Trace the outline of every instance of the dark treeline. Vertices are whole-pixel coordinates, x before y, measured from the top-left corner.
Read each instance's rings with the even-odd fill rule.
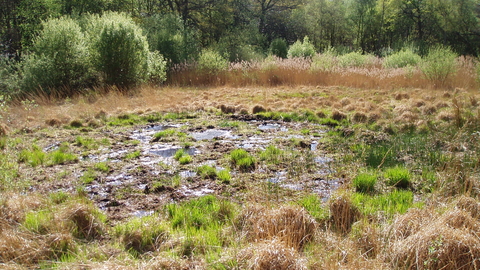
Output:
[[[247,58],[256,53],[267,53],[271,42],[277,38],[284,39],[289,45],[307,35],[318,52],[333,46],[339,50],[354,50],[381,55],[405,46],[414,46],[423,54],[431,45],[438,44],[449,46],[459,54],[478,55],[480,46],[480,29],[478,20],[480,9],[478,1],[472,0],[1,0],[0,5],[0,48],[5,54],[19,56],[31,46],[33,38],[40,29],[42,20],[68,15],[77,17],[87,13],[94,14],[110,11],[125,12],[129,14],[148,32],[156,31],[156,37],[149,36],[149,44],[176,63],[189,57],[188,43],[201,47],[213,47],[221,51],[229,51],[231,58]],[[173,53],[178,49],[178,42],[182,42],[182,53]]]

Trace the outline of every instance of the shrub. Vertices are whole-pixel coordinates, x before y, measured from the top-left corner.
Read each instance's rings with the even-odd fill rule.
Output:
[[[331,71],[335,68],[337,60],[336,53],[335,49],[331,48],[329,48],[321,54],[316,54],[312,59],[311,71]]]
[[[386,170],[384,175],[386,179],[386,183],[391,186],[393,186],[401,188],[406,188],[410,186],[411,184],[411,175],[407,168],[397,166],[396,167],[390,168]]]
[[[157,51],[153,51],[155,52],[150,52],[148,56],[148,72],[149,76],[148,78],[150,82],[155,84],[159,84],[163,83],[166,79],[166,70],[167,64],[163,56]]]
[[[124,14],[119,13],[109,12],[100,17],[91,15],[88,27],[89,37],[92,41],[92,58],[98,71],[103,75],[105,83],[122,87],[130,86],[144,81],[148,78],[149,72],[148,62],[149,54],[148,44],[146,38],[142,33],[141,29],[137,26],[131,18]]]
[[[383,66],[387,68],[400,68],[410,66],[416,66],[421,61],[421,57],[417,54],[411,49],[407,48],[388,56],[384,59]]]
[[[271,54],[282,58],[287,58],[288,52],[288,46],[287,41],[281,38],[276,38],[271,42],[269,51],[270,51]]]
[[[91,65],[88,59],[88,51],[85,38],[79,25],[73,20],[66,17],[55,19],[51,19],[43,23],[43,29],[35,40],[32,49],[32,53],[26,58],[24,66],[24,77],[22,83],[23,90],[27,91],[42,90],[49,93],[50,89],[63,87],[67,88],[74,88],[86,85],[92,77]]]
[[[368,193],[373,192],[375,189],[375,185],[377,181],[377,175],[370,173],[360,173],[354,178],[352,182],[353,186],[357,192]]]
[[[198,67],[200,71],[213,75],[217,74],[221,71],[226,69],[228,65],[228,61],[219,53],[213,50],[207,49],[201,51],[201,53],[198,60]]]
[[[446,81],[449,76],[456,72],[456,65],[455,60],[457,56],[450,48],[441,46],[435,46],[429,50],[428,56],[425,56],[420,65],[421,70],[427,79],[438,85],[444,85]]]
[[[374,57],[375,56],[369,55],[364,55],[359,52],[352,52],[339,56],[339,63],[341,67],[364,67],[372,64]]]
[[[293,58],[297,57],[310,58],[314,56],[315,54],[315,49],[314,45],[310,43],[308,36],[305,36],[303,42],[302,42],[298,40],[292,45],[290,47],[287,54],[288,58]]]

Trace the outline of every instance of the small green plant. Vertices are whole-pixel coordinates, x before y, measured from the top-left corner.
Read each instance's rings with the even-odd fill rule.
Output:
[[[125,155],[124,159],[135,159],[139,157],[140,157],[141,153],[140,150],[136,150],[136,151],[129,153],[126,155]]]
[[[390,168],[385,171],[384,176],[386,180],[386,184],[390,186],[398,187],[399,188],[408,188],[411,184],[411,175],[408,169],[404,168],[405,167],[395,166],[397,167]]]
[[[156,133],[155,133],[153,137],[156,139],[159,139],[173,136],[177,133],[176,130],[172,129],[165,129],[167,130],[160,131]]]
[[[228,169],[224,169],[217,172],[217,177],[221,182],[225,184],[229,184],[231,180],[231,175],[229,170]]]
[[[180,164],[183,165],[191,163],[193,160],[191,156],[182,148],[183,149],[180,149],[175,153],[174,158],[175,160],[179,161]]]
[[[81,182],[87,185],[91,184],[96,178],[97,177],[96,173],[91,169],[86,170],[80,178]]]
[[[93,150],[98,148],[98,143],[92,138],[86,138],[81,136],[77,136],[75,140],[75,144],[79,146],[81,146],[89,150]]]
[[[300,199],[297,203],[305,209],[317,222],[321,222],[329,219],[329,210],[324,207],[323,206],[322,202],[319,196],[315,194],[310,194]]]
[[[202,165],[196,169],[198,175],[199,174],[202,178],[207,179],[215,179],[217,176],[217,169],[209,165]]]
[[[352,201],[365,216],[372,215],[381,211],[389,217],[392,217],[396,214],[404,214],[409,208],[416,207],[420,207],[423,205],[420,203],[413,203],[413,194],[411,191],[401,190],[394,190],[391,192],[386,194],[376,195],[370,195],[362,193],[356,193],[352,194]]]
[[[63,191],[58,191],[49,194],[49,199],[55,204],[60,204],[65,202],[70,196],[69,194]]]
[[[46,234],[49,232],[50,224],[51,224],[54,217],[53,213],[51,211],[47,210],[42,210],[38,211],[33,211],[29,212],[25,215],[25,219],[23,223],[23,226],[27,229],[33,232],[41,234]]]
[[[352,184],[356,191],[358,192],[367,193],[371,193],[375,190],[375,186],[378,178],[376,174],[372,173],[360,173],[353,179]]]
[[[109,165],[105,162],[99,162],[94,165],[94,169],[98,171],[106,173],[110,171],[110,169]]]
[[[33,144],[32,151],[28,150],[25,149],[20,152],[19,157],[19,162],[24,162],[29,164],[30,166],[34,167],[45,164],[46,163],[47,157],[46,153],[41,150],[38,146],[34,145]]]
[[[231,163],[239,169],[239,170],[244,171],[250,171],[254,169],[255,169],[255,158],[245,150],[243,149],[234,149],[230,154]]]
[[[78,161],[78,157],[74,154],[66,152],[64,149],[61,148],[48,154],[49,160],[50,158],[50,164],[48,165],[58,165],[76,162]]]

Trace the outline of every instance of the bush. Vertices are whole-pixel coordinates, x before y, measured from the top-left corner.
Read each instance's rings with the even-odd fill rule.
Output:
[[[281,38],[277,38],[273,40],[270,45],[270,49],[269,49],[271,54],[282,58],[287,58],[288,52],[288,46],[287,41]]]
[[[441,46],[435,46],[429,50],[428,55],[422,59],[420,66],[421,71],[422,71],[426,78],[438,85],[444,85],[446,81],[449,76],[456,72],[456,65],[455,60],[457,56],[450,48]]]
[[[293,58],[297,57],[310,58],[314,56],[315,54],[315,49],[314,45],[310,43],[308,36],[305,36],[303,42],[302,42],[298,40],[292,45],[290,47],[287,54],[288,58]]]
[[[166,70],[167,64],[163,57],[158,51],[154,51],[149,53],[148,62],[149,80],[150,82],[155,84],[159,84],[163,83],[166,79]]]
[[[312,59],[311,71],[331,71],[335,68],[337,60],[337,54],[334,48],[330,48],[326,50],[321,54],[316,54]]]
[[[339,56],[339,62],[340,66],[345,67],[362,67],[367,66],[372,64],[374,57],[375,56],[369,55],[364,55],[359,52],[350,52],[352,53],[348,53],[341,56]]]
[[[58,19],[51,19],[43,23],[43,29],[35,40],[32,48],[32,52],[26,59],[24,67],[23,90],[32,91],[42,89],[48,93],[50,89],[64,87],[67,89],[83,86],[89,83],[92,75],[90,62],[88,60],[88,52],[84,35],[81,30],[80,26],[73,20],[67,17],[63,17]]]
[[[88,27],[89,37],[92,41],[92,55],[96,68],[103,75],[105,83],[122,87],[126,87],[143,82],[148,78],[149,72],[148,60],[149,56],[149,49],[147,41],[140,28],[134,22],[131,18],[124,14],[120,13],[109,12],[100,17],[98,16],[91,16]]]
[[[389,68],[400,68],[410,66],[416,66],[421,61],[421,57],[417,54],[411,49],[407,48],[386,57],[385,58],[383,64],[384,67]]]
[[[201,51],[201,53],[198,60],[198,67],[200,71],[213,75],[217,74],[221,71],[226,69],[228,65],[228,61],[219,53],[213,50],[206,49]]]

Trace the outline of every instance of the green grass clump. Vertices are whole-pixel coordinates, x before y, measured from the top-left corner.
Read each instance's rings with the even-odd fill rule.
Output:
[[[202,178],[207,179],[215,179],[217,176],[217,172],[216,168],[209,165],[202,165],[196,169],[197,174],[199,174]]]
[[[353,179],[352,184],[356,191],[358,192],[367,193],[371,193],[375,190],[375,186],[378,178],[376,174],[370,173],[360,173]]]
[[[156,133],[155,133],[153,137],[156,139],[159,139],[167,137],[174,136],[177,132],[176,130],[172,129],[165,129],[167,130],[160,131]]]
[[[278,148],[273,145],[269,145],[266,149],[259,154],[260,160],[265,161],[270,164],[274,164],[277,165],[281,163],[284,159],[285,155],[285,151],[282,150]]]
[[[112,126],[129,126],[141,123],[144,121],[141,117],[135,114],[122,114],[124,115],[120,115],[109,120],[109,121],[107,124],[107,125]]]
[[[191,163],[193,160],[191,156],[182,148],[183,149],[180,149],[175,153],[174,158],[175,160],[179,161],[179,163],[183,165]]]
[[[92,138],[86,138],[81,136],[77,136],[75,140],[75,144],[79,146],[81,146],[89,150],[99,149],[98,148],[99,146],[97,142]]]
[[[244,171],[250,171],[254,169],[255,169],[255,158],[245,150],[243,149],[234,149],[230,154],[231,163],[239,169],[239,170]]]
[[[126,155],[125,155],[124,159],[134,159],[138,158],[141,154],[140,150],[136,150],[136,151],[129,153]]]
[[[23,225],[29,231],[41,234],[46,234],[49,232],[51,223],[54,217],[54,216],[53,212],[47,209],[43,210],[37,211],[33,211],[26,213]]]
[[[78,161],[78,157],[75,155],[71,153],[65,152],[65,150],[61,149],[54,151],[48,155],[51,161],[50,165],[59,165],[63,164],[72,163]]]
[[[231,177],[230,171],[228,169],[224,169],[217,172],[217,177],[222,183],[226,184],[230,183]]]
[[[80,179],[83,183],[87,185],[92,183],[97,177],[96,173],[91,169],[86,170],[80,178]]]
[[[386,194],[376,195],[374,196],[362,193],[356,193],[352,194],[352,201],[354,205],[356,205],[363,215],[367,216],[372,215],[376,215],[380,213],[384,213],[388,217],[392,217],[396,214],[404,214],[409,208],[416,207],[421,207],[420,203],[413,204],[413,194],[411,191],[401,190],[394,190],[391,192]]]
[[[42,165],[46,162],[47,158],[47,154],[41,150],[38,146],[34,145],[33,144],[32,150],[23,149],[20,153],[19,156],[19,162],[21,162],[28,163],[30,166],[35,167],[41,165]]]
[[[110,169],[109,165],[105,162],[99,162],[94,165],[94,169],[98,171],[106,173],[110,171]]]
[[[4,150],[6,148],[7,144],[7,137],[5,136],[0,136],[0,150]]]
[[[296,203],[306,209],[308,213],[318,222],[328,220],[329,216],[329,210],[322,206],[323,205],[321,200],[319,196],[314,194],[310,194],[300,199],[300,200]]]
[[[151,216],[131,219],[125,223],[117,225],[113,228],[113,233],[120,241],[123,244],[124,248],[135,256],[137,256],[146,252],[153,251],[159,248],[160,246],[169,236],[168,230],[165,225],[156,214]]]
[[[221,201],[212,195],[208,195],[199,198],[193,199],[187,202],[180,204],[175,203],[166,205],[165,209],[169,223],[175,233],[185,236],[181,246],[178,252],[178,256],[183,256],[190,257],[195,254],[209,254],[209,256],[214,256],[219,252],[221,252],[223,247],[228,244],[228,239],[222,238],[220,233],[224,227],[230,224],[234,220],[236,213],[236,208],[234,204],[228,201]]]
[[[386,180],[386,184],[390,186],[398,187],[399,188],[408,188],[411,184],[411,175],[408,169],[404,168],[405,167],[395,166],[397,167],[390,168],[385,171],[384,176]]]

